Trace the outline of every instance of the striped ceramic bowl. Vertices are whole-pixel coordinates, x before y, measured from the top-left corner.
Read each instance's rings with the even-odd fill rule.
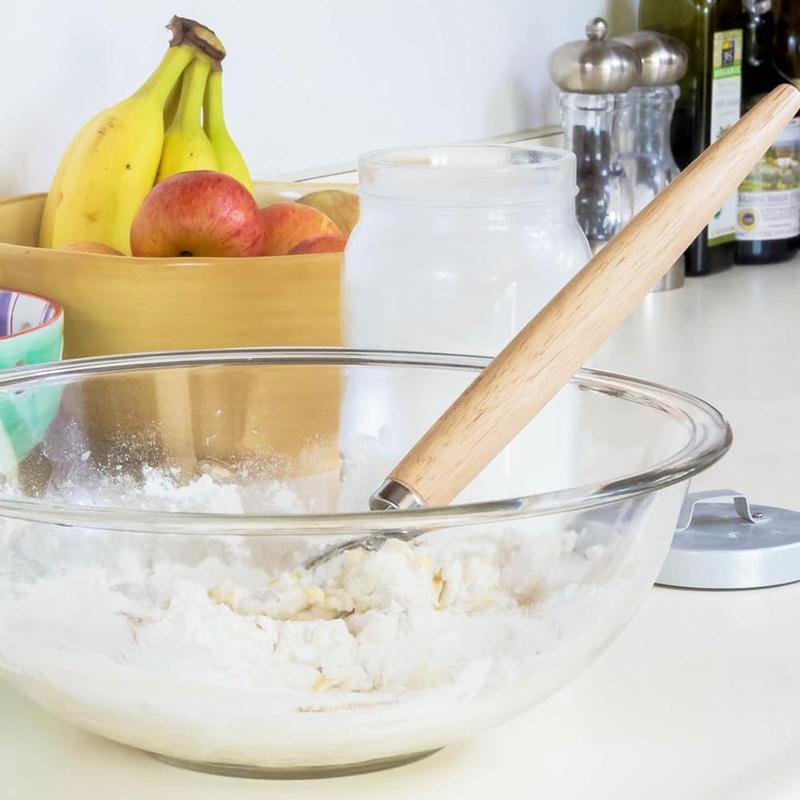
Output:
[[[63,309],[56,303],[38,295],[7,289],[0,289],[0,369],[59,360],[62,354],[63,342]]]
[[[60,360],[63,349],[63,329],[64,315],[61,306],[46,298],[29,293],[0,288],[0,370]],[[9,477],[17,461],[23,458],[34,448],[53,419],[57,410],[61,392],[60,388],[44,388],[3,398],[0,402],[0,476]]]

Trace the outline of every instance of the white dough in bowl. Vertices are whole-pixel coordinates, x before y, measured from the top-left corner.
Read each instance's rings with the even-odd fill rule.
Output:
[[[534,532],[509,526],[430,533],[410,544],[392,539],[376,553],[353,549],[309,571],[301,567],[312,537],[164,537],[59,528],[4,519],[0,546],[8,556],[0,567],[0,666],[8,678],[45,707],[95,733],[172,758],[273,768],[346,764],[430,750],[468,736],[543,697],[581,667],[624,621],[632,590],[653,578],[619,566],[631,547],[612,527],[562,528],[556,519],[539,523]],[[138,506],[241,511],[244,502],[236,485],[218,484],[207,475],[179,486],[172,475],[153,471],[145,479]],[[75,492],[72,502],[105,504],[136,499],[123,479]],[[260,488],[285,510],[302,510],[290,487],[272,482]]]

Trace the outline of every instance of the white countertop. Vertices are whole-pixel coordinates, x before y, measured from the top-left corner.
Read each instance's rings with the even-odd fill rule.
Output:
[[[247,800],[251,798],[371,800],[525,798],[619,800],[797,800],[800,789],[800,584],[773,589],[739,592],[699,592],[655,588],[626,630],[590,668],[550,700],[466,744],[449,748],[417,764],[375,774],[319,781],[258,781],[203,775],[164,765],[143,754],[94,737],[53,718],[0,685],[0,796],[13,800],[137,800],[169,797],[184,800]],[[597,357],[595,365],[686,388],[715,404],[730,418],[736,442],[726,459],[695,481],[694,488],[735,488],[746,492],[755,503],[800,507],[800,324],[800,257],[793,263],[766,267],[738,267],[722,275],[688,281],[682,290],[650,296]]]

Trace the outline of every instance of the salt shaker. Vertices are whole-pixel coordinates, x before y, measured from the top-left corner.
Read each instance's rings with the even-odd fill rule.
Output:
[[[670,132],[673,113],[679,93],[678,83],[686,73],[688,62],[688,50],[684,43],[670,36],[650,31],[640,31],[617,38],[637,51],[641,62],[641,73],[628,94],[630,102],[625,114],[623,128],[623,163],[633,185],[634,213],[638,213],[669,183],[676,177],[679,171],[671,149]],[[653,289],[660,290],[677,288],[684,284],[685,262],[682,256],[675,265]]]
[[[568,43],[556,49],[551,55],[548,66],[551,78],[561,90],[559,98],[566,145],[576,155],[578,190],[576,201],[576,214],[580,225],[587,237],[594,252],[602,248],[633,215],[633,190],[621,158],[621,124],[631,101],[628,92],[638,79],[641,67],[638,53],[629,45],[607,38],[607,23],[597,16],[586,25],[587,39]]]

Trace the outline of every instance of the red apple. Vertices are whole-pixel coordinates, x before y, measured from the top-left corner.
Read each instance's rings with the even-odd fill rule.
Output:
[[[309,238],[302,241],[290,250],[288,254],[291,255],[317,253],[330,253],[343,251],[347,241],[347,237],[341,233],[323,233]]]
[[[213,171],[190,171],[176,174],[158,183],[146,196],[134,219],[131,230],[131,251],[134,256],[166,257],[215,256],[228,257],[259,256],[263,249],[263,229],[257,206],[251,193],[240,182],[225,174]]]
[[[264,233],[263,254],[269,256],[288,254],[293,248],[308,238],[326,233],[341,233],[340,229],[327,215],[315,208],[291,201],[279,201],[263,208],[260,211]]]

